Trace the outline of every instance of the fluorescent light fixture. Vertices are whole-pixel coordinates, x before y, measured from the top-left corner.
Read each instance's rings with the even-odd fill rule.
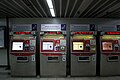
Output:
[[[53,8],[52,0],[46,0],[49,7],[49,8]]]
[[[51,9],[50,10],[52,17],[55,17],[55,13],[53,8]]]
[[[55,14],[53,6],[52,0],[46,0],[47,3],[51,13],[52,17],[55,17]]]

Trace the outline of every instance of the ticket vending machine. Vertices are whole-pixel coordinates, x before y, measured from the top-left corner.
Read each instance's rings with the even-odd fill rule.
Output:
[[[101,59],[100,66],[101,64],[100,69],[100,75],[103,76],[109,76],[116,75],[120,75],[120,29],[119,31],[120,27],[118,24],[118,26],[110,25],[105,25],[101,27],[102,31],[101,29],[100,41],[101,47],[100,49],[101,53]]]
[[[32,26],[30,25],[14,25],[11,32],[10,33],[10,62],[11,72],[11,76],[36,76],[36,57],[35,59],[36,51],[36,31],[33,31],[36,29],[37,25]]]
[[[66,76],[66,56],[67,52],[66,39],[66,25],[64,24],[41,24],[40,39],[40,76],[41,76],[45,77],[43,76],[54,77],[59,76],[63,77],[61,76]]]
[[[71,57],[71,76],[95,76],[96,74],[96,36],[95,36],[96,34],[95,29],[96,31],[95,26],[96,25],[91,24],[93,25],[79,24],[71,24],[70,27],[70,32],[71,30],[70,35],[71,35],[70,37]]]

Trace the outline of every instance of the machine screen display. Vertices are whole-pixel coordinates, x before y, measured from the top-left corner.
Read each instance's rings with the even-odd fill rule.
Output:
[[[112,46],[112,42],[102,42],[102,45],[103,49],[101,50],[112,50],[113,49]]]
[[[53,42],[43,42],[42,50],[53,50]]]
[[[83,42],[73,42],[73,50],[83,50],[84,45]]]
[[[23,42],[13,42],[12,45],[12,50],[23,50]]]

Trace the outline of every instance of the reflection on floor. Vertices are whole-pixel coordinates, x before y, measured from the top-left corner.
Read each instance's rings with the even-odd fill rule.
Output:
[[[44,78],[36,77],[32,77],[30,78],[31,77],[28,78],[24,77],[26,78],[20,77],[12,77],[9,75],[10,71],[8,70],[5,69],[7,68],[0,68],[0,80],[120,80],[120,76],[104,77],[73,77],[59,78]]]

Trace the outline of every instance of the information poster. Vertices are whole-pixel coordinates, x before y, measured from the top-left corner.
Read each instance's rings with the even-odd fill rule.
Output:
[[[3,48],[4,46],[4,30],[0,30],[0,48]]]

